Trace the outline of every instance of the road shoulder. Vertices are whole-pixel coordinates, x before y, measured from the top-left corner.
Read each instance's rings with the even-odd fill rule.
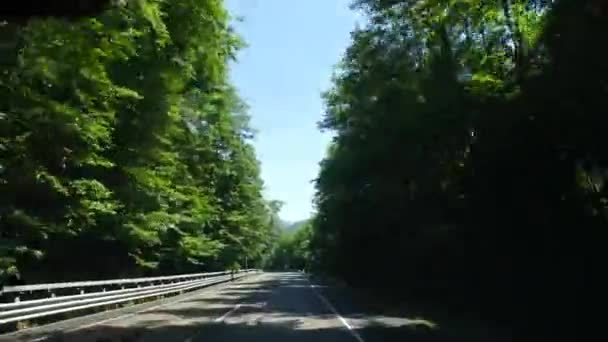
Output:
[[[334,306],[336,310],[361,337],[366,342],[395,341],[411,341],[415,342],[438,341],[465,341],[469,342],[506,341],[512,341],[512,333],[507,329],[500,328],[478,320],[461,316],[436,307],[424,307],[419,304],[415,305],[409,305],[405,302],[396,300],[391,302],[374,295],[368,291],[351,288],[341,281],[317,276],[309,275],[310,280],[317,290]]]
[[[68,332],[72,332],[117,320],[125,319],[140,313],[170,305],[196,297],[208,292],[218,290],[231,284],[236,284],[244,281],[249,278],[260,276],[255,274],[241,277],[232,281],[228,281],[207,286],[203,288],[177,295],[163,298],[152,301],[87,315],[77,317],[27,329],[7,334],[0,335],[0,342],[33,341],[41,341],[46,340],[53,336]]]

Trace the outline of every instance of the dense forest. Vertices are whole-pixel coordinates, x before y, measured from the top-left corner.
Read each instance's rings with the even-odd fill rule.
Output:
[[[284,228],[275,235],[272,247],[262,260],[262,264],[265,269],[274,271],[278,270],[303,271],[309,271],[311,255],[310,242],[313,227],[311,220],[303,220],[294,223]]]
[[[213,270],[256,265],[273,242],[278,203],[263,199],[259,166],[252,144],[253,132],[248,123],[247,109],[228,80],[228,67],[243,44],[230,27],[230,18],[221,0],[136,0],[109,7],[94,17],[67,18],[39,17],[0,22],[0,113],[0,278],[20,276],[26,282],[90,279]]]
[[[608,1],[596,0],[354,0],[352,6],[367,18],[352,34],[350,45],[336,69],[332,86],[324,95],[326,111],[318,126],[335,135],[315,181],[315,217],[294,232],[277,232],[279,202],[265,200],[245,105],[228,79],[228,66],[243,43],[233,31],[222,0],[135,0],[123,2],[92,18],[71,19],[41,18],[0,24],[0,278],[18,274],[30,282],[176,273],[259,265],[274,269],[304,269],[341,278],[351,285],[394,298],[413,298],[447,308],[452,313],[470,313],[542,340],[550,335],[580,339],[581,332],[603,327],[594,309],[602,308],[603,277],[608,214],[608,141],[604,136],[608,126],[608,66],[604,44],[608,23]]]
[[[307,246],[307,267],[345,279],[348,283],[394,297],[414,298],[446,307],[453,312],[468,312],[529,334],[572,334],[578,338],[598,325],[592,312],[599,304],[600,274],[604,263],[608,213],[607,179],[608,71],[604,42],[608,26],[608,3],[600,0],[545,1],[521,0],[473,1],[403,0],[356,0],[352,6],[366,15],[366,21],[352,33],[352,41],[335,73],[332,88],[325,93],[326,111],[319,126],[335,135],[316,181],[316,214],[311,234],[293,246]]]

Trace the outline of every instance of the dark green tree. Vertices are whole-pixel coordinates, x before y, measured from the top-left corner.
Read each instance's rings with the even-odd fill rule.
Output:
[[[602,245],[606,241],[605,188],[606,145],[604,140],[606,87],[602,83],[608,73],[598,43],[606,26],[607,7],[602,1],[509,1],[359,0],[353,6],[367,14],[368,23],[353,33],[352,42],[336,71],[333,87],[325,94],[326,112],[319,126],[336,134],[316,182],[316,215],[310,247],[310,259],[315,269],[341,276],[352,284],[395,295],[410,296],[478,314],[528,333],[560,334],[583,327],[582,319],[565,320],[558,306],[563,305],[576,312],[592,302],[600,292],[589,291],[588,282],[599,275]]]

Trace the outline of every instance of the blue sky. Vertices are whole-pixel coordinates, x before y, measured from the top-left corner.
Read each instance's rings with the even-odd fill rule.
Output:
[[[330,135],[320,133],[316,126],[322,115],[323,107],[320,93],[329,88],[333,68],[350,42],[350,35],[358,16],[348,8],[349,0],[226,0],[226,6],[233,16],[243,17],[244,21],[234,23],[235,28],[249,46],[239,53],[239,62],[232,66],[231,77],[240,94],[250,107],[251,124],[258,132],[254,143],[260,160],[267,198],[281,200],[285,204],[280,214],[283,219],[293,221],[309,217],[312,211],[311,201],[314,191],[312,181],[317,175],[319,162],[324,155],[330,139]]]

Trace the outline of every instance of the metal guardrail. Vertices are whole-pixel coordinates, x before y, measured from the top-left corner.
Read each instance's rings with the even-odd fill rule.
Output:
[[[0,303],[0,326],[6,324],[92,308],[124,303],[149,298],[184,292],[223,282],[257,271],[253,269],[248,270],[190,274],[170,276],[92,281],[41,284],[18,286],[5,286],[0,293],[5,296],[7,294],[13,296],[13,302]],[[45,291],[47,297],[28,300],[21,300],[21,296],[27,293],[33,293],[37,291]],[[56,296],[55,291],[64,289],[80,290],[80,294],[73,294]],[[121,287],[118,289],[107,290],[109,287]],[[91,293],[84,290],[88,288],[94,289]]]

